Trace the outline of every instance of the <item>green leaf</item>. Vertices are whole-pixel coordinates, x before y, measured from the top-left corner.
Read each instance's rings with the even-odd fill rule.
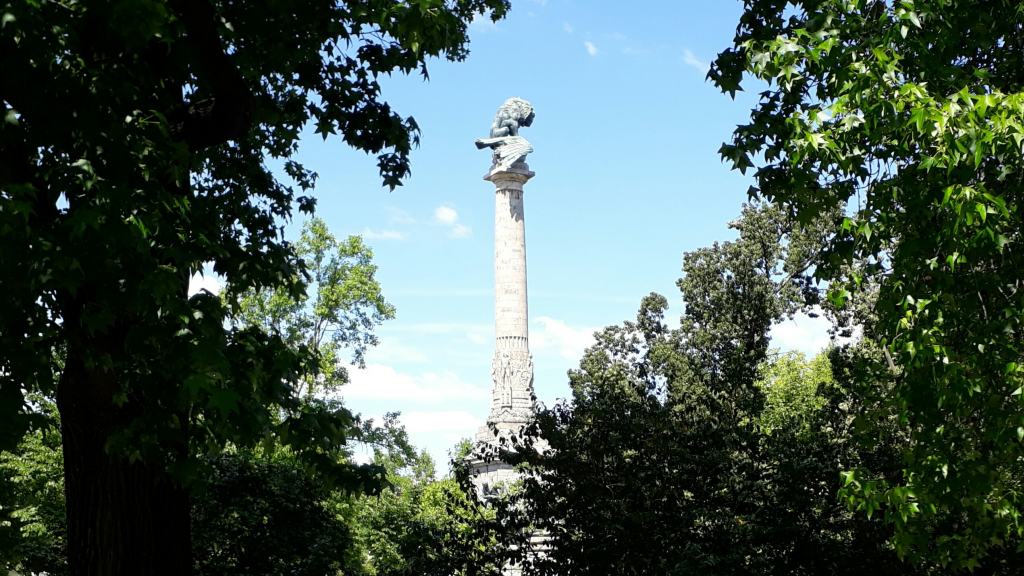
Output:
[[[210,405],[219,412],[224,415],[229,415],[237,411],[240,398],[239,394],[233,390],[221,388],[216,388],[211,392],[210,399]]]

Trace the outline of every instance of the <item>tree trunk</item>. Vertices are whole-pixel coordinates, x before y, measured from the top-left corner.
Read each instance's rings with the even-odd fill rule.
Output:
[[[128,457],[108,454],[106,448],[110,434],[131,420],[139,408],[130,402],[116,407],[113,398],[118,387],[110,373],[87,369],[82,357],[69,349],[57,396],[62,425],[67,521],[66,539],[70,573],[76,576],[109,576],[186,575],[191,573],[190,524],[189,500],[186,491],[158,464],[130,461]]]

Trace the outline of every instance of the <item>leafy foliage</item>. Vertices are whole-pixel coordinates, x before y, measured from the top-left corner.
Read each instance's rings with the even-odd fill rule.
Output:
[[[321,575],[339,573],[355,575],[415,574],[460,575],[484,556],[478,547],[495,539],[492,531],[485,542],[479,539],[482,509],[475,506],[453,478],[435,479],[432,460],[424,453],[416,456],[397,434],[392,434],[393,443],[378,450],[377,464],[388,470],[387,485],[379,495],[354,494],[337,490],[285,451],[238,451],[217,456],[205,463],[208,474],[192,501],[191,528],[194,538],[194,569],[197,574]],[[23,573],[60,575],[70,573],[65,552],[66,530],[62,459],[56,426],[26,437],[15,452],[0,452],[0,537],[4,542],[0,567]]]
[[[857,574],[865,572],[898,575],[933,574],[928,566],[901,562],[888,541],[892,530],[862,514],[851,511],[837,495],[842,485],[842,470],[864,464],[891,476],[899,476],[899,451],[904,437],[891,411],[870,424],[870,435],[860,429],[854,414],[867,412],[860,404],[860,382],[841,372],[841,378],[832,375],[865,354],[861,344],[824,351],[809,361],[794,353],[773,359],[762,366],[766,396],[765,407],[759,417],[760,428],[758,464],[762,472],[760,504],[768,512],[759,514],[758,525],[752,528],[764,542],[755,548],[762,555],[759,571],[765,574]]]
[[[635,321],[604,329],[571,377],[572,399],[542,412],[527,438],[534,441],[515,455],[525,468],[522,497],[501,512],[521,530],[539,529],[548,548],[541,556],[532,556],[521,546],[520,560],[531,574],[812,574],[913,573],[897,563],[886,541],[888,533],[846,509],[838,499],[840,462],[859,462],[860,453],[849,437],[846,391],[833,384],[825,357],[808,364],[790,356],[767,364],[770,326],[807,302],[807,257],[822,239],[816,227],[790,229],[783,214],[772,206],[748,207],[733,226],[740,231],[739,239],[686,254],[681,290],[686,308],[678,329],[669,329],[665,321],[666,299],[656,294],[645,298]],[[551,446],[538,451],[540,437]]]
[[[415,120],[398,115],[383,99],[379,77],[393,72],[426,74],[426,59],[439,56],[458,61],[467,55],[467,25],[475,16],[504,17],[507,0],[317,1],[282,6],[275,2],[218,0],[118,0],[70,3],[12,0],[0,8],[0,254],[0,448],[11,448],[34,421],[25,396],[36,392],[58,399],[65,452],[69,545],[72,566],[95,573],[147,572],[153,564],[175,573],[188,572],[187,486],[205,454],[215,454],[228,444],[244,448],[269,439],[289,448],[302,462],[351,487],[374,487],[380,479],[335,457],[351,431],[352,415],[340,407],[300,401],[297,383],[320,368],[317,350],[292,347],[280,336],[255,327],[227,326],[223,302],[206,293],[187,298],[188,277],[209,262],[238,292],[281,288],[297,299],[303,293],[303,266],[279,229],[296,204],[310,213],[316,174],[295,160],[300,132],[309,124],[325,138],[334,134],[353,147],[376,155],[384,185],[394,188],[409,174],[409,151],[419,138]],[[96,513],[100,500],[110,503],[107,524]],[[271,172],[268,160],[283,167],[283,182]],[[62,350],[64,365],[54,365],[56,349]]]
[[[301,190],[310,190],[316,176],[292,160],[301,127],[313,120],[324,134],[337,133],[355,147],[379,154],[384,181],[394,187],[408,172],[408,152],[416,133],[413,121],[401,118],[380,100],[379,73],[424,69],[427,56],[465,57],[466,21],[487,9],[495,19],[504,14],[505,3],[470,0],[455,2],[312,4],[270,15],[267,6],[232,3],[183,5],[133,1],[91,4],[16,3],[5,8],[3,33],[4,103],[2,193],[3,270],[2,291],[9,295],[3,308],[3,423],[18,421],[23,390],[54,391],[50,347],[68,341],[68,354],[117,376],[119,402],[142,395],[150,402],[192,406],[195,435],[239,441],[240,416],[259,422],[263,406],[286,403],[289,393],[274,376],[303,373],[303,364],[280,347],[275,336],[245,329],[225,331],[219,304],[201,294],[189,300],[183,294],[188,275],[208,261],[239,290],[281,285],[297,296],[301,267],[273,221],[291,214],[292,187],[276,181],[263,161],[264,155],[284,161],[287,174]],[[222,137],[233,145],[209,141],[199,122],[215,131],[221,116],[196,118],[204,105],[223,115],[235,107],[247,113],[238,129]],[[139,425],[147,430],[166,426],[176,412],[151,410]],[[157,365],[175,384],[161,392],[143,383]],[[138,431],[133,436],[148,453],[160,441]],[[106,339],[133,344],[126,350],[96,349]],[[261,383],[252,390],[232,390],[241,381]]]
[[[236,310],[232,320],[241,327],[255,326],[282,338],[290,347],[310,349],[319,359],[316,371],[302,376],[307,393],[312,394],[314,390],[333,391],[348,381],[341,353],[346,348],[351,349],[354,361],[361,366],[366,347],[376,345],[378,340],[371,330],[385,320],[394,318],[395,308],[387,303],[375,278],[376,267],[372,262],[372,251],[359,236],[351,236],[341,242],[331,233],[322,219],[314,218],[305,224],[295,248],[296,256],[302,260],[310,279],[306,293],[294,298],[285,288],[258,290],[251,289],[240,295],[232,294],[226,297]]]
[[[197,574],[325,575],[338,572],[362,574],[364,569],[353,533],[356,496],[334,490],[285,452],[270,454],[247,452],[221,455],[206,463],[209,474],[192,501],[191,528],[194,539],[194,567]],[[0,499],[0,506],[11,508],[11,523],[2,536],[10,541],[0,565],[22,573],[62,575],[70,573],[64,551],[66,532],[62,465],[59,446],[38,445],[40,435],[28,436],[16,453],[0,453],[0,467],[16,490]]]
[[[16,571],[22,573],[62,576],[68,574],[64,540],[66,531],[63,480],[63,460],[61,452],[59,430],[55,424],[56,409],[52,402],[39,401],[41,414],[45,416],[47,425],[25,436],[13,451],[0,451],[0,569]]]
[[[223,455],[212,462],[213,473],[206,488],[197,494],[193,505],[192,528],[196,544],[195,573],[201,575],[298,575],[319,576],[338,572],[351,552],[352,540],[347,519],[336,514],[326,505],[331,491],[287,458],[255,458],[250,455]]]
[[[492,522],[493,512],[479,506],[453,477],[435,479],[433,461],[424,452],[403,472],[393,459],[384,465],[389,469],[389,486],[377,496],[365,496],[358,501],[354,523],[358,542],[364,555],[366,574],[373,576],[399,576],[404,575],[445,576],[473,574],[501,574],[492,564],[488,567],[488,552],[496,540]]]
[[[777,430],[807,431],[813,418],[824,406],[825,401],[818,391],[823,387],[833,384],[832,369],[827,355],[821,354],[806,362],[803,353],[792,352],[782,355],[767,364],[762,371],[757,385],[765,395],[764,409],[759,416],[760,427],[768,435]]]
[[[819,0],[807,1],[747,0],[732,48],[721,53],[708,76],[724,91],[734,93],[746,84],[744,73],[765,88],[749,120],[720,151],[741,172],[757,164],[751,196],[772,200],[799,222],[829,220],[832,234],[815,273],[830,285],[830,299],[837,305],[869,299],[878,317],[873,335],[891,357],[895,378],[885,397],[909,431],[902,477],[887,480],[880,470],[859,469],[849,478],[858,506],[869,511],[880,508],[899,531],[895,543],[902,553],[932,558],[949,567],[973,567],[995,548],[1017,546],[1024,531],[1020,482],[1024,457],[1024,400],[1021,394],[1022,328],[1021,191],[1024,97],[1021,74],[1024,52],[1019,41],[1024,12],[1019,2],[958,0]]]

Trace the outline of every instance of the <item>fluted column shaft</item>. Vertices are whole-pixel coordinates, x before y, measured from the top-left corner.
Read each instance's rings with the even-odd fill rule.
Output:
[[[492,364],[492,403],[489,422],[497,424],[499,429],[510,428],[528,421],[533,416],[533,366],[528,347],[528,321],[527,282],[523,185],[534,175],[525,163],[519,161],[508,170],[495,173],[486,178],[496,186],[495,219],[495,352]]]
[[[523,192],[521,186],[504,188],[496,190],[495,215],[495,332],[497,340],[521,340],[524,346],[528,340],[528,327],[527,278],[525,248],[525,229],[523,217]]]

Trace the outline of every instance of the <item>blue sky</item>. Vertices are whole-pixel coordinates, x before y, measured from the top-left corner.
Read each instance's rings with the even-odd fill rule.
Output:
[[[676,316],[681,308],[675,281],[679,277],[683,252],[733,237],[726,224],[738,214],[751,180],[725,167],[716,152],[737,124],[746,121],[753,95],[740,93],[735,102],[704,80],[709,61],[730,44],[742,4],[728,0],[681,0],[638,3],[600,0],[514,0],[509,18],[496,24],[483,20],[471,24],[471,52],[465,63],[432,62],[429,79],[393,77],[384,84],[384,96],[400,114],[414,116],[422,131],[422,144],[412,155],[412,177],[393,193],[382,188],[374,159],[347,149],[341,142],[307,135],[299,158],[320,174],[318,211],[336,235],[362,234],[374,250],[385,295],[397,307],[397,318],[378,329],[382,345],[368,353],[366,370],[352,370],[352,384],[342,393],[348,405],[368,417],[399,410],[415,445],[429,450],[443,470],[450,446],[482,425],[488,411],[493,337],[493,185],[482,180],[490,161],[488,152],[475,149],[473,139],[486,136],[496,108],[511,95],[531,100],[538,115],[532,127],[521,132],[536,148],[527,161],[536,173],[525,192],[531,342],[538,399],[548,404],[568,394],[566,371],[576,365],[594,330],[632,318],[641,298],[653,290],[668,296]],[[806,318],[779,326],[774,333],[777,347],[813,351],[824,345],[824,325]]]

